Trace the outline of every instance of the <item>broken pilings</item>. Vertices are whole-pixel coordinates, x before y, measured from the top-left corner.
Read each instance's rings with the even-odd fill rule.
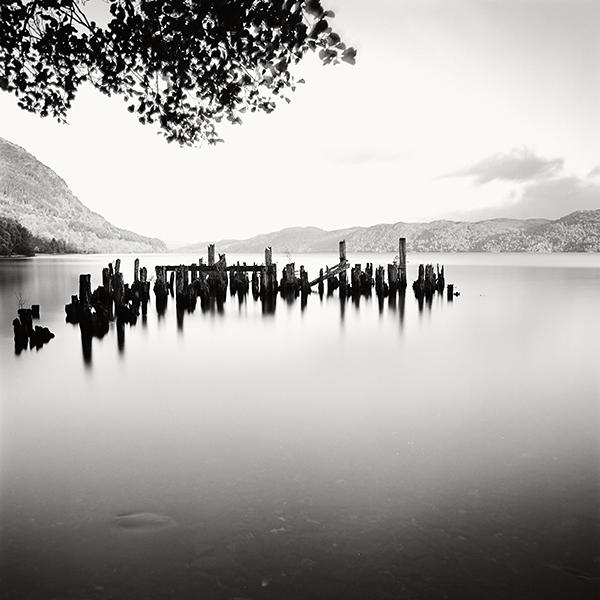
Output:
[[[56,336],[46,327],[38,326],[33,326],[33,318],[39,318],[39,305],[33,305],[30,309],[22,308],[17,310],[18,318],[13,320],[13,327],[15,350],[16,354],[20,354],[20,352],[28,347],[39,349]]]

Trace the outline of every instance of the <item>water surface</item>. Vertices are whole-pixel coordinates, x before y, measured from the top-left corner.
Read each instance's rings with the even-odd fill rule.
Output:
[[[79,273],[91,273],[93,287],[100,285],[101,268],[114,256],[43,257],[0,261],[0,598],[25,598],[597,598],[600,588],[600,257],[596,255],[409,255],[409,281],[414,280],[419,261],[446,264],[446,279],[462,294],[451,303],[442,295],[420,308],[410,290],[394,303],[362,299],[360,303],[312,295],[305,307],[278,299],[274,314],[265,314],[259,302],[228,297],[223,310],[195,311],[178,320],[173,301],[161,317],[153,305],[119,343],[114,325],[102,340],[93,339],[91,357],[85,361],[79,329],[64,322],[64,305],[77,290]],[[14,354],[11,324],[20,294],[28,303],[41,303],[41,323],[57,334],[43,349]],[[312,274],[338,261],[335,255],[292,256]],[[197,262],[197,256],[140,256],[142,266]],[[392,255],[348,255],[351,263],[388,263]],[[126,281],[132,281],[133,257],[122,257]],[[261,261],[261,256],[228,256],[228,260]],[[287,256],[274,256],[281,270]]]

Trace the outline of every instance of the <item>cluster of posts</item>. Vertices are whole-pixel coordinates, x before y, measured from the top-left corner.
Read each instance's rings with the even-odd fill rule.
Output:
[[[220,254],[216,262],[214,244],[208,245],[208,259],[206,264],[201,257],[197,264],[156,266],[156,277],[154,288],[159,315],[164,313],[169,295],[175,296],[177,308],[193,311],[199,299],[204,311],[214,303],[221,308],[229,288],[231,296],[238,294],[240,304],[250,292],[255,300],[261,299],[265,312],[273,312],[277,295],[292,301],[300,296],[303,308],[315,285],[321,298],[326,288],[329,296],[337,289],[341,299],[371,296],[373,288],[380,299],[395,294],[404,294],[407,286],[406,253],[406,238],[399,238],[398,257],[390,265],[374,268],[372,263],[358,264],[351,267],[346,257],[346,244],[344,240],[339,242],[339,263],[332,267],[321,268],[318,277],[310,281],[307,271],[302,264],[297,271],[294,262],[284,265],[279,281],[277,274],[277,265],[272,262],[272,251],[270,247],[265,249],[265,259],[262,265],[242,263],[227,266],[225,254]],[[417,299],[431,298],[435,291],[443,292],[445,286],[444,269],[437,267],[437,276],[432,265],[419,265],[419,279],[412,285]],[[452,286],[448,286],[448,298],[452,299]]]
[[[93,337],[102,338],[108,331],[110,322],[116,320],[119,346],[122,347],[124,340],[124,324],[135,325],[140,314],[145,317],[147,313],[147,307],[150,296],[150,283],[147,279],[147,269],[139,266],[139,259],[135,259],[134,266],[134,280],[131,285],[124,283],[123,274],[120,270],[120,259],[116,259],[115,264],[109,263],[102,271],[102,285],[97,287],[92,293],[91,286],[91,274],[83,274],[79,275],[79,294],[71,296],[71,303],[65,305],[66,321],[73,324],[78,324],[80,328],[84,350],[84,356],[91,357],[91,341]]]
[[[17,312],[19,317],[13,320],[13,325],[15,349],[16,355],[29,346],[30,350],[34,348],[39,349],[56,336],[46,327],[38,326],[33,326],[33,319],[40,319],[40,309],[39,305],[32,305],[31,308],[19,308]]]
[[[407,283],[406,254],[406,238],[399,238],[397,258],[390,264],[374,268],[373,263],[355,264],[352,268],[346,257],[346,245],[344,240],[339,242],[339,262],[334,266],[320,269],[318,277],[311,280],[303,265],[297,271],[294,262],[285,265],[278,280],[277,266],[272,259],[272,248],[266,247],[264,265],[238,263],[227,266],[225,254],[219,254],[215,261],[215,244],[208,245],[208,262],[201,257],[197,263],[188,265],[159,265],[155,267],[154,290],[159,317],[165,313],[168,297],[175,297],[179,324],[183,324],[183,310],[194,311],[199,299],[203,310],[222,310],[228,288],[231,296],[237,295],[241,304],[249,293],[256,300],[261,300],[265,314],[274,312],[277,295],[291,302],[300,296],[303,309],[315,286],[321,298],[326,291],[329,297],[337,290],[341,301],[351,298],[357,303],[361,296],[370,296],[374,290],[381,303],[386,296],[394,303],[398,294],[403,301]],[[138,258],[134,263],[134,280],[131,286],[125,283],[120,267],[120,258],[102,269],[102,285],[91,292],[91,274],[80,274],[79,279],[79,292],[65,308],[67,322],[80,325],[84,354],[91,358],[91,337],[103,337],[108,331],[110,322],[116,319],[119,348],[124,344],[123,324],[135,324],[140,314],[145,318],[150,297],[150,285],[145,267],[140,268]],[[431,301],[435,292],[442,294],[446,286],[443,266],[419,265],[418,278],[412,285],[421,309],[424,300]],[[20,320],[15,320],[15,338],[23,327],[29,337],[31,330],[26,312],[19,310]],[[447,286],[447,300],[452,300],[454,295],[453,284]],[[20,340],[25,338],[19,333]]]

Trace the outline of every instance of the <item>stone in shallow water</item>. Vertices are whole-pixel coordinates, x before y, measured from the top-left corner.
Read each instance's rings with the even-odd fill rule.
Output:
[[[162,529],[176,526],[176,522],[169,516],[150,512],[139,512],[137,513],[132,513],[117,515],[115,519],[115,524],[119,527],[123,529],[140,531]]]

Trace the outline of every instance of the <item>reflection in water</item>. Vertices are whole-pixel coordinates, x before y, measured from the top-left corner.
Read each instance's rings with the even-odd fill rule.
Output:
[[[100,598],[126,599],[340,598],[353,600],[399,598],[597,598],[598,590],[600,456],[597,357],[600,353],[600,257],[444,256],[448,274],[460,283],[461,296],[451,304],[438,295],[421,316],[414,294],[389,296],[383,308],[374,302],[309,297],[306,306],[246,301],[242,312],[235,300],[184,315],[186,335],[179,335],[177,309],[171,297],[162,315],[150,306],[145,324],[129,328],[126,359],[120,360],[114,344],[124,347],[124,324],[112,323],[102,343],[94,342],[93,369],[84,368],[79,331],[65,324],[64,302],[77,286],[79,272],[96,273],[107,257],[67,257],[0,263],[0,590],[0,599],[21,600]],[[42,306],[43,320],[57,336],[45,351],[13,356],[11,323],[15,287]],[[312,272],[337,257],[305,256],[301,261]],[[172,258],[148,257],[144,261],[162,263]]]
[[[84,364],[88,367],[91,367],[92,363],[92,336],[88,335],[83,329],[80,330],[81,340],[81,345]]]
[[[119,354],[123,354],[125,347],[125,329],[124,331],[125,325],[121,320],[117,320],[116,324],[117,334],[117,342],[118,350]]]

